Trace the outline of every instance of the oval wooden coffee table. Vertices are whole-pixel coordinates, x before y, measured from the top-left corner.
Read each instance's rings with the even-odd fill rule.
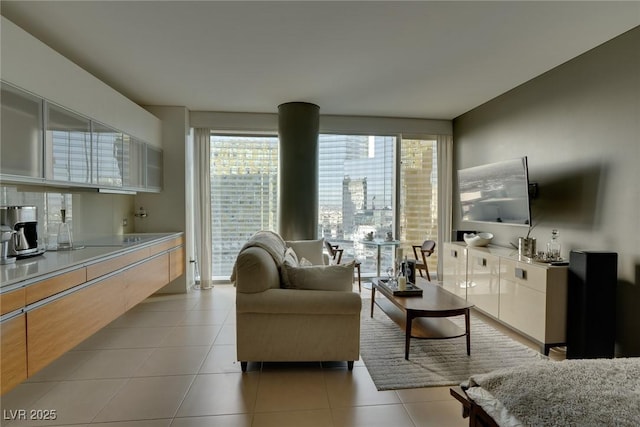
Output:
[[[372,281],[371,317],[373,317],[375,304],[401,327],[405,329],[405,359],[409,360],[410,338],[429,339],[442,339],[457,338],[466,335],[467,355],[470,355],[470,309],[474,305],[447,291],[440,286],[429,282],[421,278],[417,278],[417,286],[423,289],[423,296],[394,296],[388,287],[381,285],[376,277]],[[463,330],[445,317],[465,315],[465,329]],[[376,290],[384,295],[385,299],[375,300]]]

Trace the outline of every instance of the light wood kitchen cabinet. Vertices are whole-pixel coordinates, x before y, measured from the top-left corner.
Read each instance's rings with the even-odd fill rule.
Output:
[[[3,317],[0,329],[2,376],[2,394],[11,389],[46,366],[134,306],[185,272],[184,236],[172,237],[150,245],[101,260],[75,267],[69,267],[58,274],[52,273],[41,280],[30,279],[27,285],[0,294],[0,305]]]
[[[169,252],[169,281],[172,281],[179,277],[185,273],[186,265],[186,257],[185,249],[182,245],[181,247],[174,249]]]
[[[87,265],[87,280],[91,280],[101,276],[125,267],[149,257],[150,255],[150,248],[143,248],[127,253],[108,258],[108,259]]]
[[[0,294],[0,315],[4,315],[13,311],[23,308],[25,305],[25,288],[20,288],[18,289]]]
[[[0,118],[1,125],[0,146],[0,170],[4,181],[9,180],[22,179],[28,183],[37,181],[42,182],[44,177],[43,172],[43,108],[42,99],[4,82],[0,82],[0,99],[1,103]]]
[[[466,282],[467,284],[466,274],[467,262],[466,249],[457,245],[449,243],[444,243],[443,264],[443,287],[450,292],[462,298],[466,299],[467,291]]]
[[[25,314],[21,314],[6,320],[0,323],[0,394],[3,394],[23,381],[27,378],[26,329]]]
[[[126,309],[128,310],[142,301],[162,287],[169,283],[169,255],[165,253],[133,267],[127,270],[125,281]]]
[[[471,302],[478,308],[494,317],[498,317],[500,293],[500,278],[499,274],[500,262],[500,257],[478,250],[467,248],[467,301]]]
[[[159,243],[150,248],[150,256],[175,248],[184,244],[184,237],[180,236],[170,240],[164,241],[166,242]]]
[[[86,268],[82,267],[68,272],[57,274],[47,279],[42,280],[35,284],[27,287],[24,289],[26,293],[26,305],[31,304],[63,291],[84,283],[87,281]]]
[[[124,276],[121,272],[77,291],[36,308],[27,311],[28,374],[31,376],[125,312],[124,283]]]

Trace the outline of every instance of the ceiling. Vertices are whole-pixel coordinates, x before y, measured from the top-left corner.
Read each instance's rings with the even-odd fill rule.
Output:
[[[300,100],[319,104],[322,114],[451,119],[527,81],[640,24],[640,2],[554,1],[529,2],[331,1],[274,2],[270,1],[1,1],[1,14],[140,105],[183,105],[191,110],[276,113],[278,104]]]

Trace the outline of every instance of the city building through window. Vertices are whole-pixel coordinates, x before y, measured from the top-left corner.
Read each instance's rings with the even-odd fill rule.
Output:
[[[377,248],[362,244],[365,234],[373,232],[375,238],[383,239],[390,233],[401,242],[405,254],[412,254],[411,246],[437,237],[437,196],[436,141],[427,139],[400,140],[395,136],[380,136],[321,134],[319,138],[319,189],[318,235],[344,248],[344,259],[358,259],[362,264],[363,276],[375,276],[377,264]],[[212,269],[215,280],[229,278],[236,257],[243,244],[258,230],[277,230],[278,138],[273,136],[211,135],[211,185],[213,264]],[[385,271],[394,261],[394,247],[385,247],[381,254],[381,271]],[[433,257],[431,271],[436,271],[436,257]]]

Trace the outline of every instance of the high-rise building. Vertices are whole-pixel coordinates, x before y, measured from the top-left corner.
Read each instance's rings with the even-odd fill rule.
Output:
[[[403,140],[400,171],[400,206],[394,206],[394,155],[397,138],[392,136],[343,135],[323,135],[319,136],[319,189],[318,235],[342,246],[347,258],[357,257],[362,263],[363,273],[376,271],[375,258],[371,249],[357,243],[371,230],[379,238],[383,238],[388,231],[394,231],[394,218],[398,216],[401,232],[399,237],[405,244],[405,254],[411,251],[410,244],[420,244],[424,239],[437,237],[437,201],[435,140]],[[260,230],[277,230],[278,137],[261,137],[213,135],[211,141],[213,271],[214,277],[229,277],[238,252],[250,236]],[[382,271],[393,259],[392,248],[384,248]]]

